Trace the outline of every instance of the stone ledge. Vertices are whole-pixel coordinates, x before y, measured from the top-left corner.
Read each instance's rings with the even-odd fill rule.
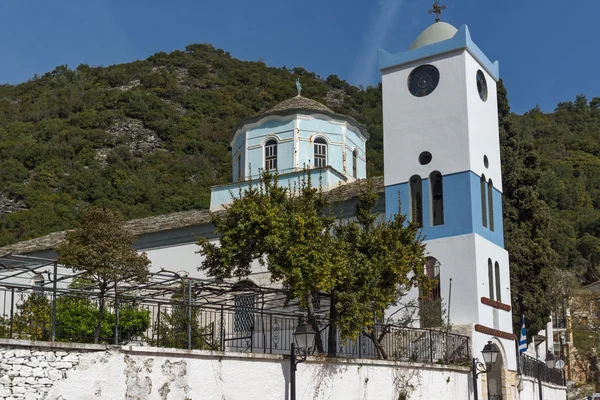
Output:
[[[567,387],[565,386],[557,385],[552,383],[544,382],[542,382],[542,386],[558,390],[565,390],[566,393]],[[526,380],[535,384],[538,385],[538,380],[535,378],[523,375],[522,376],[521,380]]]
[[[232,352],[226,352],[207,350],[193,350],[124,345],[120,347],[122,352],[142,355],[165,356],[171,355],[182,357],[195,357],[200,358],[204,357],[223,358],[253,360],[283,360],[288,359],[288,355],[276,354]],[[414,363],[401,361],[395,361],[371,359],[345,358],[332,358],[317,356],[311,356],[307,358],[306,363],[325,364],[333,363],[337,364],[356,365],[370,365],[438,370],[465,372],[470,372],[470,366],[465,366],[441,364]]]
[[[36,341],[11,339],[0,338],[0,346],[29,347],[55,349],[70,349],[75,350],[98,351],[105,351],[114,346],[102,344],[74,343],[75,342],[56,342]]]

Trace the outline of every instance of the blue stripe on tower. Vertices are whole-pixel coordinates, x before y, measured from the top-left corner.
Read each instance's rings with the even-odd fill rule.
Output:
[[[444,225],[432,226],[431,220],[429,179],[422,179],[423,195],[423,218],[424,224],[423,231],[426,240],[430,240],[467,234],[476,233],[502,248],[504,244],[502,214],[502,195],[495,187],[492,192],[494,206],[493,210],[494,230],[483,226],[480,181],[480,177],[471,171],[456,173],[443,176],[444,220]],[[400,205],[402,213],[410,214],[411,207],[409,186],[406,182],[385,187],[386,216],[390,216],[397,213]],[[486,209],[489,207],[486,199]]]

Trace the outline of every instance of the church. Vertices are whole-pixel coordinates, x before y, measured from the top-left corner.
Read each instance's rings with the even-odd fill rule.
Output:
[[[519,396],[516,339],[512,331],[511,296],[508,253],[504,248],[502,209],[502,187],[496,85],[499,79],[499,62],[492,62],[474,42],[466,25],[457,28],[438,20],[422,32],[405,51],[395,54],[379,50],[379,66],[382,76],[384,136],[384,177],[373,178],[373,185],[380,197],[376,212],[386,217],[403,211],[423,229],[428,260],[425,269],[427,275],[438,282],[432,297],[441,301],[454,331],[470,337],[471,355],[482,360],[481,351],[491,341],[500,352],[486,375],[487,389],[479,388],[486,399],[534,398]],[[349,216],[357,196],[366,181],[366,144],[370,136],[363,126],[352,118],[335,112],[325,105],[302,96],[298,81],[298,95],[282,102],[264,113],[240,122],[230,134],[233,183],[212,188],[210,210],[194,210],[129,221],[126,226],[138,236],[137,249],[146,252],[155,271],[164,268],[182,271],[192,277],[205,278],[197,269],[201,261],[197,253],[196,237],[203,236],[217,241],[208,212],[220,212],[237,193],[265,170],[278,171],[280,185],[292,185],[307,171],[315,181],[320,180],[324,191],[337,194],[344,201],[343,212]],[[54,247],[64,239],[65,232],[56,233],[1,248],[0,255],[9,253],[48,258],[55,257]],[[269,285],[269,275],[258,264],[250,278],[257,285]],[[413,289],[404,301],[418,299],[418,289]],[[405,209],[398,210],[398,198]]]

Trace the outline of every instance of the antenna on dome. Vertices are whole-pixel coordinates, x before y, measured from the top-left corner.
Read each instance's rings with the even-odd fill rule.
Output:
[[[442,13],[442,11],[446,9],[447,8],[446,5],[441,5],[440,6],[439,1],[436,0],[433,4],[432,8],[433,9],[429,10],[429,14],[436,14],[436,22],[440,22],[440,17]]]

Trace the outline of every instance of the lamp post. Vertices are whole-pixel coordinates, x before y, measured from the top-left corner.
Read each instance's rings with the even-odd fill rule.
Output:
[[[297,364],[306,361],[309,350],[314,347],[314,341],[316,333],[313,328],[312,325],[307,322],[300,322],[296,328],[294,334],[295,343],[291,342],[290,363],[290,400],[296,400],[296,394],[295,383],[296,385],[295,373],[297,369]]]
[[[499,351],[498,347],[489,340],[481,352],[483,356],[484,362],[483,364],[478,358],[473,358],[472,363],[473,384],[474,396],[474,400],[478,400],[477,377],[482,373],[488,373],[491,369],[492,365],[496,362]]]

